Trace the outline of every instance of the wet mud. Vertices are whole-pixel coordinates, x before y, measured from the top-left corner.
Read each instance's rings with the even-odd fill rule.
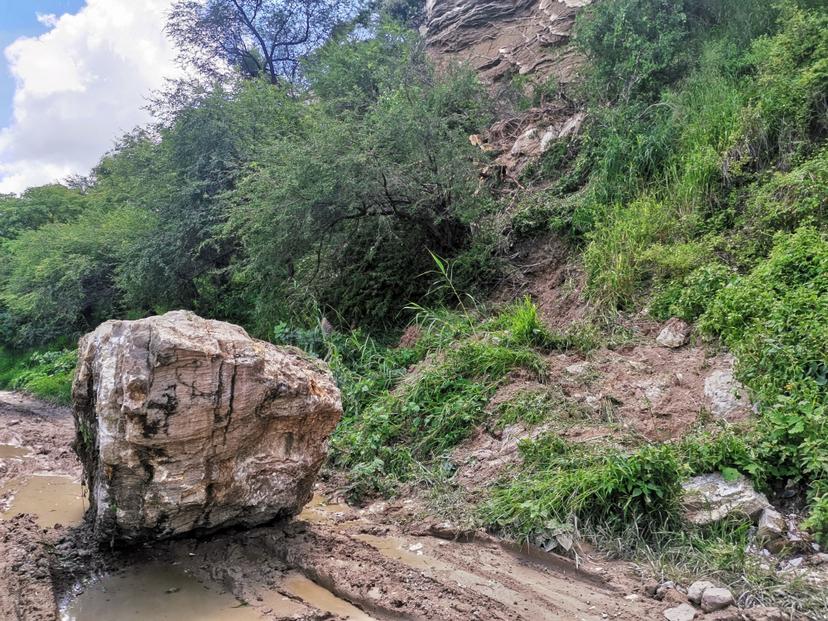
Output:
[[[357,621],[392,621],[403,619],[454,621],[464,620],[609,619],[643,620],[661,617],[661,606],[655,601],[627,595],[642,588],[629,569],[617,564],[611,572],[600,566],[585,569],[564,558],[528,554],[487,536],[453,537],[448,533],[413,528],[397,521],[393,509],[359,509],[326,500],[323,488],[297,519],[244,531],[226,531],[204,539],[185,538],[123,551],[97,545],[81,517],[85,506],[79,481],[80,467],[68,447],[74,433],[69,411],[32,402],[30,410],[19,396],[0,397],[0,527],[0,619],[85,621],[147,619],[246,621],[250,619],[291,620],[351,619]]]

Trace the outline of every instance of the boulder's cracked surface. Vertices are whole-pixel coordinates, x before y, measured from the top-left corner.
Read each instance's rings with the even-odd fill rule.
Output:
[[[235,525],[250,526],[297,514],[312,495],[312,486],[325,455],[328,437],[341,416],[341,396],[325,366],[293,348],[281,348],[253,339],[239,326],[203,319],[189,312],[178,311],[136,321],[108,321],[81,340],[73,393],[76,434],[75,447],[84,465],[84,477],[90,491],[89,516],[99,539],[132,541],[168,537],[195,530],[210,530]]]

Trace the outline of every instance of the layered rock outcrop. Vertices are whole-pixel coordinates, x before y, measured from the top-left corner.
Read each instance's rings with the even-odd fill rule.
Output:
[[[534,74],[540,77],[553,75],[562,83],[573,81],[580,60],[569,44],[574,21],[579,8],[589,4],[592,0],[427,0],[426,41],[439,58],[467,63],[476,70],[484,81],[494,82],[514,74]]]
[[[524,168],[558,141],[567,139],[579,132],[586,117],[577,104],[561,94],[564,89],[554,88],[534,106],[528,110],[516,111],[510,101],[519,92],[528,97],[535,97],[537,87],[564,86],[576,80],[582,60],[570,42],[577,12],[593,0],[427,0],[424,32],[428,50],[439,67],[459,63],[474,70],[482,82],[489,85],[497,101],[503,103],[502,118],[483,135],[470,137],[471,141],[493,156],[494,165],[481,172],[484,177],[493,175],[517,179]],[[514,76],[526,76],[527,80],[514,80]]]
[[[250,526],[297,514],[312,495],[312,486],[325,455],[327,439],[342,414],[339,391],[325,366],[293,348],[281,348],[253,339],[239,326],[203,319],[191,313],[178,311],[136,321],[108,321],[81,340],[73,393],[77,437],[75,447],[83,463],[85,479],[90,492],[89,517],[100,540],[138,540],[168,537],[195,530],[210,530],[235,525]]]

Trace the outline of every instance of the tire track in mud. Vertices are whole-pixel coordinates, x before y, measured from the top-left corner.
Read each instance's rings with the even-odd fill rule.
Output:
[[[334,505],[328,513],[313,505],[295,520],[248,530],[225,531],[201,538],[189,537],[121,551],[98,546],[86,524],[42,529],[31,516],[16,517],[0,522],[0,618],[45,621],[59,618],[57,602],[64,603],[96,577],[125,573],[157,562],[179,568],[205,585],[214,585],[231,593],[263,619],[321,620],[334,618],[359,620],[510,621],[545,619],[602,619],[602,613],[611,618],[639,621],[660,616],[650,602],[629,602],[611,588],[575,570],[541,565],[507,550],[494,541],[452,542],[430,536],[402,536],[398,527],[375,521],[387,517],[358,512],[344,505]],[[18,476],[39,472],[79,475],[79,464],[67,450],[74,433],[69,410],[30,403],[14,395],[14,404],[3,406],[4,396],[0,393],[0,441],[31,448],[32,457],[13,462],[0,456],[0,478],[11,473]]]

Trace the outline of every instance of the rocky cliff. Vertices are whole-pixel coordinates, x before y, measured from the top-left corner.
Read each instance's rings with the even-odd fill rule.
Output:
[[[426,41],[437,58],[467,63],[475,69],[484,81],[495,82],[516,74],[520,75],[533,74],[541,78],[554,76],[562,83],[573,81],[579,61],[569,42],[576,15],[580,7],[590,4],[591,0],[427,0]]]

